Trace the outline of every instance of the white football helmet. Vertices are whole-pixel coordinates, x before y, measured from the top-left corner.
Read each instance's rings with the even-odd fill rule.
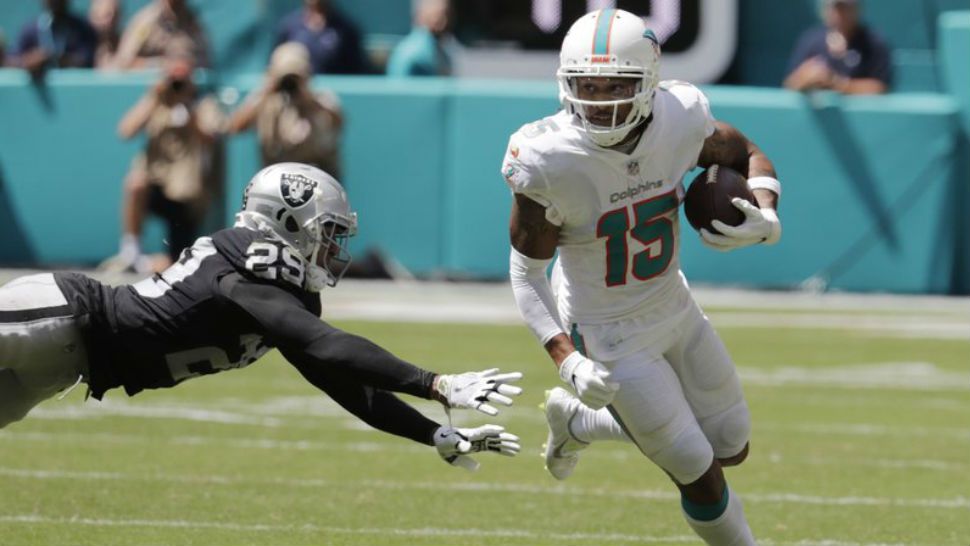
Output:
[[[583,15],[571,26],[563,41],[557,78],[560,88],[560,99],[569,111],[579,116],[588,135],[596,144],[606,147],[620,143],[633,128],[649,117],[656,88],[659,81],[660,48],[658,39],[639,16],[623,10],[603,9]],[[633,97],[604,101],[581,100],[577,93],[577,81],[578,77],[609,77],[634,78],[639,80]],[[589,121],[585,111],[586,107],[613,107],[613,121],[611,126],[598,125]],[[632,108],[625,119],[617,119],[620,105],[632,104]]]
[[[347,247],[349,237],[355,235],[357,228],[357,214],[351,211],[345,191],[333,177],[318,168],[300,163],[279,163],[264,168],[254,175],[245,190],[242,209],[236,216],[236,226],[257,230],[292,247],[306,262],[306,277],[304,289],[315,292],[326,286],[335,286],[350,265],[351,257]]]

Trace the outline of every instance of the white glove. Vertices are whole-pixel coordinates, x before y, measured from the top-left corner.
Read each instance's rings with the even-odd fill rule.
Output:
[[[433,397],[449,408],[472,408],[491,416],[498,415],[498,410],[487,402],[495,402],[508,406],[512,405],[512,399],[508,396],[516,396],[522,393],[522,388],[507,384],[522,379],[522,373],[518,372],[499,374],[498,367],[480,372],[471,372],[455,375],[440,375],[435,379],[432,391]]]
[[[454,466],[458,466],[470,471],[478,470],[479,463],[466,454],[488,451],[495,452],[507,456],[515,456],[520,450],[519,438],[515,435],[505,432],[504,427],[496,425],[486,425],[476,428],[454,428],[450,426],[442,426],[435,430],[433,438],[436,447],[439,454],[444,461]]]
[[[603,408],[610,403],[619,387],[619,383],[610,381],[610,372],[601,364],[587,358],[576,350],[565,358],[559,368],[559,374],[563,381],[572,386],[581,401],[587,406],[595,410]]]
[[[780,221],[775,210],[770,208],[760,208],[741,198],[734,198],[731,203],[745,214],[745,220],[740,226],[731,226],[715,219],[710,223],[720,234],[713,233],[704,228],[700,230],[702,241],[706,246],[721,251],[728,251],[760,243],[771,245],[777,243],[781,235],[781,226]]]

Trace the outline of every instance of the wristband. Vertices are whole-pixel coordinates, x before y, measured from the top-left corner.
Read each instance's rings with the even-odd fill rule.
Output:
[[[752,190],[759,189],[763,189],[771,191],[781,198],[781,184],[777,179],[767,176],[760,176],[747,179],[748,188]]]

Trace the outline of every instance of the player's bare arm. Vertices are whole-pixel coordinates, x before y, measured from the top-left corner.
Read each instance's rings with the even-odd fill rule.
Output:
[[[718,164],[727,166],[743,174],[748,178],[763,177],[777,178],[776,172],[772,163],[760,148],[739,130],[728,123],[717,121],[714,133],[706,139],[699,155],[698,166],[705,168]],[[753,192],[760,208],[777,208],[778,195],[772,191],[756,187]]]
[[[536,259],[551,259],[554,255],[558,245],[560,228],[547,220],[545,207],[533,200],[521,194],[515,194],[510,219],[510,237],[512,246],[518,251],[526,256]]]

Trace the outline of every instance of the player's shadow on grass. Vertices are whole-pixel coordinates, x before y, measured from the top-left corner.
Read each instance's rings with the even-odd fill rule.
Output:
[[[828,93],[807,95],[808,108],[831,150],[851,183],[854,191],[859,197],[873,219],[873,224],[877,229],[881,239],[894,251],[899,250],[899,239],[894,226],[891,208],[886,196],[881,192],[877,181],[865,159],[866,155],[853,137],[853,133],[846,122],[840,99]]]
[[[32,265],[35,261],[35,254],[28,242],[24,232],[19,222],[20,218],[13,206],[6,181],[5,172],[1,163],[0,165],[0,220],[2,224],[0,228],[0,265]]]

